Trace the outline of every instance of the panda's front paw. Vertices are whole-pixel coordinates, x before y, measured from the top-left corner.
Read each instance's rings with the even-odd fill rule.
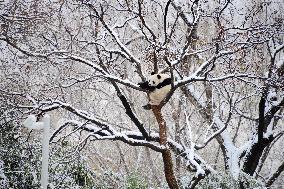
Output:
[[[139,87],[143,89],[147,89],[149,86],[148,82],[141,82],[137,84],[139,85]]]
[[[145,105],[142,107],[146,110],[151,110],[151,105],[149,104]]]
[[[149,82],[145,81],[147,82],[142,82],[138,83],[139,87],[142,89],[146,90],[150,92],[152,92],[157,88],[155,86],[151,86],[150,87]]]

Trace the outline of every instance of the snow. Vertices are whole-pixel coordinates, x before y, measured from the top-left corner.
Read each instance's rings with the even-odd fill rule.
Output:
[[[272,135],[273,137],[274,132],[273,128],[274,122],[274,118],[272,118],[272,119],[268,126],[267,125],[267,130],[266,131],[263,135],[263,137],[269,139]]]
[[[257,75],[267,68],[267,46],[270,45],[271,54],[275,59],[275,68],[280,68],[284,63],[281,40],[278,20],[280,9],[269,9],[271,3],[254,4],[254,2],[233,1],[228,4],[228,8],[218,15],[228,1],[204,1],[200,2],[177,0],[170,1],[178,6],[170,5],[165,27],[163,21],[166,1],[143,1],[142,12],[146,23],[157,36],[156,43],[148,39],[149,32],[137,14],[137,6],[130,1],[105,1],[101,3],[97,1],[70,3],[55,3],[45,7],[41,3],[47,0],[34,4],[30,0],[15,7],[15,14],[11,14],[9,10],[14,3],[5,0],[3,17],[11,21],[8,34],[14,44],[5,42],[5,35],[0,38],[1,54],[1,93],[4,89],[4,105],[27,110],[24,115],[31,113],[40,114],[52,111],[58,119],[64,119],[63,125],[54,132],[60,139],[52,144],[59,146],[62,139],[73,138],[76,131],[76,142],[82,144],[90,137],[92,141],[100,140],[123,141],[118,143],[142,146],[148,146],[157,151],[171,147],[174,155],[181,157],[182,162],[197,168],[196,176],[204,174],[207,169],[214,171],[206,161],[213,162],[219,146],[224,145],[224,154],[220,153],[217,161],[216,170],[223,170],[225,160],[231,174],[238,180],[241,167],[240,155],[244,152],[250,153],[251,145],[258,141],[251,128],[256,129],[259,97],[257,95],[265,78]],[[184,97],[180,90],[176,90],[171,100],[163,110],[166,114],[165,119],[168,124],[168,146],[161,146],[158,141],[158,128],[152,114],[140,109],[141,101],[137,96],[139,87],[133,80],[153,69],[153,53],[157,56],[158,65],[161,72],[169,70],[169,66],[162,59],[167,56],[174,71],[181,79],[174,82],[175,88],[186,86],[199,105],[183,105],[179,107],[175,104]],[[125,113],[125,109],[117,97],[111,82],[118,83],[122,93],[127,96],[135,118],[139,118],[139,122],[155,140],[150,142],[144,139],[133,121]],[[276,90],[269,90],[265,112],[268,113],[271,108],[279,104],[283,93]],[[273,129],[274,118],[264,134],[265,139],[280,131],[283,122],[280,110],[276,115],[279,121]],[[42,126],[35,115],[31,115],[23,124],[30,128],[38,128]],[[190,119],[184,115],[173,121],[170,115],[175,107],[182,111],[192,112]],[[189,44],[187,36],[197,20],[197,40]],[[206,108],[210,100],[214,113],[213,117],[200,115],[200,109]],[[204,95],[204,87],[202,83],[206,79],[212,88],[212,99],[206,99],[209,95]],[[225,123],[230,99],[232,102],[232,118]],[[103,141],[100,147],[87,145],[88,150],[92,149],[105,151]],[[33,22],[32,16],[38,14],[45,18],[40,22]],[[168,34],[172,33],[168,43],[164,43],[164,26]],[[174,121],[181,125],[181,133],[174,129]],[[98,13],[85,7],[88,3],[93,4]],[[268,159],[279,159],[276,152],[269,154]],[[79,85],[61,85],[67,82],[80,81]],[[160,157],[155,159],[160,174],[161,170]],[[14,72],[21,72],[29,66],[29,74],[23,72],[16,76]],[[10,93],[6,99],[6,87],[10,91],[20,91],[20,93]],[[17,141],[24,137],[20,134],[12,134]],[[272,75],[278,83],[277,71],[273,70]],[[184,61],[190,66],[190,70],[184,70]],[[223,80],[235,81],[229,87]],[[279,144],[275,143],[272,150],[279,150]],[[214,62],[214,70],[205,78]],[[268,18],[264,9],[273,14]],[[215,51],[215,44],[219,44],[218,54]],[[145,156],[140,150],[141,163]],[[220,144],[209,142],[216,138]],[[267,19],[263,23],[259,14]],[[38,24],[35,30],[31,27],[34,23]],[[128,147],[123,146],[123,150],[130,151]],[[17,101],[26,104],[17,106]],[[159,152],[150,153],[150,158]],[[121,154],[112,154],[113,159]],[[117,171],[122,171],[121,166],[117,166]],[[223,32],[225,36],[215,38]],[[102,160],[107,156],[103,153]],[[220,23],[216,20],[219,15]],[[53,47],[49,46],[50,39]],[[256,16],[249,16],[254,12]],[[50,14],[52,18],[44,16]],[[238,137],[233,139],[232,134]],[[60,129],[66,129],[62,133]],[[177,136],[177,142],[173,139]],[[211,153],[209,157],[205,155]]]
[[[191,11],[187,8],[190,6],[193,6],[193,3],[190,1],[186,2],[182,0],[176,0],[174,1],[173,2],[174,6],[177,7],[177,11],[178,10],[184,14],[186,21],[186,23],[190,23],[192,26],[193,22],[193,17],[191,16],[192,15],[187,13]]]
[[[43,126],[43,122],[36,122],[37,119],[35,115],[29,115],[27,119],[23,122],[23,125],[27,128],[31,130],[32,129],[42,129],[44,125]]]
[[[124,79],[124,80],[112,75],[108,74],[104,74],[103,76],[102,74],[102,77],[112,80],[116,81],[117,82],[133,88],[140,89],[140,88],[137,84],[132,82],[127,79]]]
[[[277,61],[275,65],[276,65],[276,68],[279,68],[284,67],[284,56],[281,56],[279,60],[280,61]]]
[[[137,131],[132,130],[128,131],[122,131],[121,133],[124,135],[128,135],[141,136],[142,138],[142,135],[140,131]]]
[[[278,94],[276,89],[275,88],[271,88],[268,92],[267,94],[267,98],[265,106],[265,114],[269,112],[273,106],[278,106],[280,103],[282,99],[281,96],[282,95],[280,91],[280,95]]]
[[[35,106],[37,103],[35,99],[29,95],[26,95],[27,100],[31,101]],[[37,106],[34,108],[39,108]]]
[[[4,163],[0,158],[0,187],[1,189],[5,189],[8,188],[8,180],[5,174],[4,173]]]
[[[207,105],[207,103],[203,97],[202,99],[202,96],[203,94],[197,90],[194,89],[196,88],[192,85],[188,85],[187,88],[190,92],[190,93],[198,102],[202,107],[206,107]]]
[[[236,148],[232,141],[231,137],[230,137],[228,132],[225,129],[220,135],[224,141],[223,145],[224,144],[226,151],[227,164],[228,164],[231,175],[232,173],[233,178],[237,180],[239,176],[240,172],[239,162],[240,160],[240,156],[242,151],[240,149]],[[225,126],[225,125],[216,115],[213,119],[214,123],[216,124],[218,128],[224,128]]]
[[[102,68],[90,61],[79,56],[73,55],[69,55],[68,57],[79,61],[85,63],[85,64],[90,66],[96,70],[102,73],[106,74],[106,73]]]
[[[174,147],[180,151],[183,151],[184,149],[184,147],[182,145],[171,139],[166,140],[173,145],[176,146]]]
[[[272,52],[271,52],[274,57],[278,52],[284,48],[284,42],[283,44],[276,47],[277,48],[272,49]],[[283,60],[283,57],[282,58]]]
[[[118,45],[129,57],[128,59],[134,60],[135,63],[140,64],[140,61],[136,58],[137,57],[133,55],[127,47],[123,44],[119,38],[117,33],[113,30],[105,23],[104,24],[105,26],[113,37]]]

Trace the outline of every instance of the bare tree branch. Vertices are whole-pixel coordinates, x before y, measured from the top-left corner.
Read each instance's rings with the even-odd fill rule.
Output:
[[[284,162],[281,163],[281,164],[277,169],[272,175],[272,176],[267,179],[266,183],[266,187],[270,187],[280,175],[284,170]]]

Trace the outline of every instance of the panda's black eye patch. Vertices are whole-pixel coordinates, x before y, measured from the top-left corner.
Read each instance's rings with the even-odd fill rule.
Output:
[[[154,84],[155,84],[155,81],[151,82]]]

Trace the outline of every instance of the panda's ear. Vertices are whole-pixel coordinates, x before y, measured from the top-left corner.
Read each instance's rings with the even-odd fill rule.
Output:
[[[161,77],[158,73],[157,78],[160,79],[161,79]]]
[[[151,72],[151,75],[154,75],[155,73],[156,72]]]

